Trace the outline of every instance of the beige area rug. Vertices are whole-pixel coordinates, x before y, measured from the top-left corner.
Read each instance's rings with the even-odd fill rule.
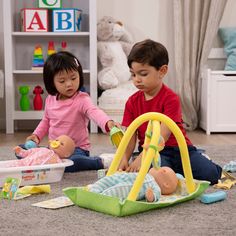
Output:
[[[85,171],[85,172],[65,174],[62,181],[57,183],[51,184],[51,193],[31,196],[22,200],[14,201],[0,200],[0,213],[1,231],[0,235],[84,235],[168,235],[172,236],[179,235],[192,235],[235,235],[236,231],[236,186],[227,191],[227,199],[223,201],[206,205],[202,203],[197,199],[170,207],[164,208],[160,210],[155,210],[123,218],[118,218],[84,209],[74,206],[63,208],[56,210],[49,210],[31,206],[31,204],[61,196],[63,195],[62,189],[71,186],[81,186],[92,183],[97,180],[97,175],[96,171]],[[205,146],[206,152],[214,161],[222,166],[232,160],[236,160],[236,146]],[[10,147],[0,147],[0,159],[3,160],[15,158]],[[95,155],[104,152],[115,152],[111,147],[101,147],[94,145],[92,151]],[[206,192],[213,192],[217,190],[210,187]]]

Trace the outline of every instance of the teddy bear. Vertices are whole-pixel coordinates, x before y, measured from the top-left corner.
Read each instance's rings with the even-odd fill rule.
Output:
[[[97,24],[97,35],[98,45],[97,43],[98,51],[98,63],[99,61],[98,70],[98,83],[99,87],[103,90],[114,88],[121,84],[130,80],[130,75],[129,68],[127,64],[127,57],[133,45],[132,35],[127,31],[121,22],[117,21],[111,16],[105,16],[99,20]]]

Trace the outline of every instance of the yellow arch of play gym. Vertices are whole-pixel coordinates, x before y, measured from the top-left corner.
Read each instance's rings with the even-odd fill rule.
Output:
[[[159,156],[158,143],[160,136],[160,122],[165,124],[171,131],[175,137],[177,141],[180,151],[183,169],[184,175],[186,180],[186,184],[187,190],[189,194],[194,192],[196,187],[193,179],[191,167],[187,145],[184,137],[181,131],[174,121],[165,115],[160,113],[153,112],[149,112],[142,115],[135,119],[127,129],[119,145],[113,161],[108,171],[107,175],[112,175],[117,171],[119,164],[123,156],[128,144],[130,140],[137,128],[145,122],[149,121],[146,133],[144,144],[149,146],[146,152],[144,148],[141,167],[139,173],[129,194],[127,200],[135,201],[137,197],[144,180],[145,176],[149,169],[153,160],[156,161]]]

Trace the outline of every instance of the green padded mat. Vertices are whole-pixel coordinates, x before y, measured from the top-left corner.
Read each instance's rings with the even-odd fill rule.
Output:
[[[165,207],[184,202],[189,200],[194,199],[203,193],[205,189],[207,189],[210,183],[206,181],[197,181],[196,184],[197,184],[196,191],[191,194],[187,194],[182,196],[178,196],[178,197],[171,195],[161,198],[158,202],[150,203],[143,201],[131,201],[127,200],[121,201],[119,198],[107,196],[87,191],[84,187],[70,187],[63,189],[64,194],[71,199],[74,204],[84,208],[90,209],[99,212],[116,216],[126,216],[147,211],[150,210]]]

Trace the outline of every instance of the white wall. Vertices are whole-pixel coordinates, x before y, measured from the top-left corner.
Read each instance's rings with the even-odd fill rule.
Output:
[[[236,13],[235,15],[236,7],[236,1],[234,0],[228,0],[225,8],[224,14],[221,21],[220,26],[221,27],[236,27]]]
[[[166,80],[167,84],[171,87],[174,87],[174,75],[173,71],[174,59],[173,53],[174,49],[173,40],[173,27],[172,0],[145,0],[147,1],[139,0],[97,0],[97,13],[98,19],[105,15],[109,15],[114,17],[123,22],[124,24],[134,37],[135,41],[139,41],[148,38],[161,42],[166,46],[169,52],[170,60],[170,68],[168,76]],[[221,27],[229,26],[236,27],[236,0],[228,0],[223,18],[222,17]],[[3,68],[4,64],[3,36],[2,1],[0,0],[0,68]],[[5,108],[3,99],[0,99],[0,129],[3,129],[5,125]]]
[[[2,17],[3,13],[2,14],[3,4],[1,0],[0,2],[0,40],[0,69],[4,69],[4,57],[3,40],[3,21]],[[0,129],[3,129],[5,126],[5,100],[0,98]]]
[[[98,19],[99,19],[106,15],[112,16],[116,19],[121,21],[128,30],[133,36],[135,41],[140,41],[149,38],[159,42],[165,45],[169,53],[170,61],[169,68],[169,72],[165,82],[170,86],[174,88],[174,81],[170,79],[173,78],[173,72],[174,58],[173,53],[174,49],[173,42],[173,27],[172,0],[149,0],[145,1],[141,0],[101,0],[97,1],[98,9],[97,15]]]

